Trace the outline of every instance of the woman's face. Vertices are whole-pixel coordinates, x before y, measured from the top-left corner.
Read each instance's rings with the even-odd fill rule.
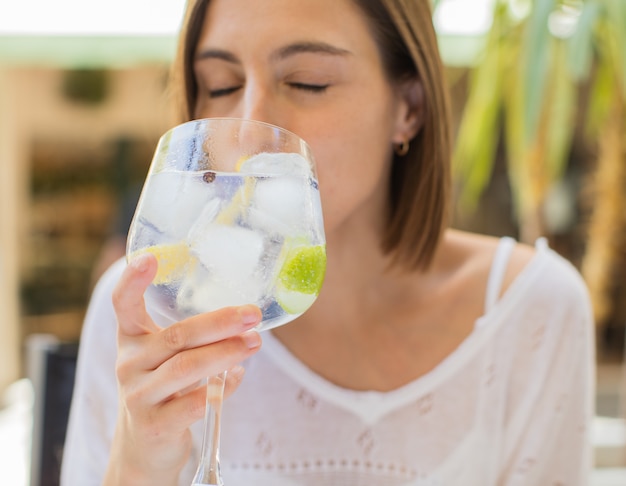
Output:
[[[399,87],[392,86],[385,75],[377,46],[362,12],[352,0],[211,0],[196,52],[195,71],[199,87],[195,117],[236,117],[259,120],[281,126],[299,135],[311,146],[317,165],[327,235],[355,217],[381,225],[393,145],[411,137],[409,103]]]

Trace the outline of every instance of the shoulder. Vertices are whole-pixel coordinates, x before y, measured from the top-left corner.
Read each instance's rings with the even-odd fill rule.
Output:
[[[83,325],[79,348],[79,352],[71,405],[63,453],[62,473],[62,484],[92,484],[92,478],[103,477],[109,457],[110,443],[117,417],[117,384],[115,370],[115,363],[117,352],[116,331],[117,327],[111,299],[111,294],[125,266],[125,261],[121,259],[111,265],[98,281],[93,291]]]
[[[588,306],[589,302],[587,288],[580,274],[571,262],[549,248],[545,240],[541,239],[533,246],[509,239],[510,251],[504,260],[500,269],[494,268],[500,264],[495,261],[499,249],[506,243],[500,238],[450,230],[446,236],[447,255],[452,255],[451,259],[457,267],[470,269],[467,274],[474,276],[473,281],[480,286],[486,286],[493,273],[501,272],[501,282],[498,293],[498,300],[509,292],[518,295],[523,295],[530,299],[537,298],[551,298],[562,302],[575,301]]]
[[[96,329],[103,326],[110,327],[110,322],[112,319],[116,322],[112,299],[114,290],[127,266],[126,257],[122,257],[109,266],[109,267],[102,275],[94,288],[89,304],[84,326]],[[147,312],[153,321],[159,326],[166,327],[174,323],[170,318],[158,312],[155,307],[150,305],[149,298],[145,302]]]
[[[582,276],[576,267],[567,259],[548,247],[546,242],[539,241],[537,245],[536,255],[533,260],[528,284],[536,300],[551,300],[554,304],[568,307],[572,310],[591,315],[591,302],[587,286]]]
[[[109,321],[114,318],[112,299],[112,293],[126,265],[125,258],[120,258],[111,265],[102,275],[97,282],[92,292],[84,322],[83,329],[83,335],[86,330],[97,328],[102,325],[109,326]]]
[[[486,284],[493,267],[496,256],[503,244],[510,244],[509,250],[503,271],[500,295],[504,293],[533,259],[537,253],[537,249],[531,246],[517,242],[508,237],[506,243],[503,238],[472,233],[455,230],[447,230],[442,247],[445,247],[445,256],[446,264],[463,269],[467,269],[467,274],[472,276],[476,283]]]
[[[127,265],[125,257],[121,257],[112,263],[106,270],[99,279],[94,290],[94,293],[100,289],[106,289],[114,287],[117,283]]]

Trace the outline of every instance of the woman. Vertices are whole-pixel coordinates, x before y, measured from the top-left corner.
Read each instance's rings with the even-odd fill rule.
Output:
[[[63,470],[64,484],[188,485],[198,460],[205,389],[196,383],[203,377],[230,368],[227,399],[223,424],[222,469],[227,486],[316,484],[367,485],[584,485],[590,462],[588,432],[592,409],[592,328],[588,297],[577,271],[540,242],[535,249],[512,242],[447,229],[450,127],[445,83],[427,0],[203,0],[190,2],[175,70],[184,98],[181,104],[184,119],[230,116],[261,120],[287,128],[307,140],[315,154],[324,209],[329,269],[318,301],[295,322],[260,337],[253,329],[261,317],[256,306],[223,309],[160,328],[146,310],[141,296],[156,272],[156,261],[149,256],[114,265],[96,288],[86,320]]]

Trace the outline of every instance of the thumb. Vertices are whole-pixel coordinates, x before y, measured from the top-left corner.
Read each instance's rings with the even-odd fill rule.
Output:
[[[145,334],[159,329],[147,314],[143,295],[156,275],[158,263],[155,256],[150,253],[146,253],[133,258],[127,266],[113,292],[113,304],[117,318],[119,335],[135,336]]]

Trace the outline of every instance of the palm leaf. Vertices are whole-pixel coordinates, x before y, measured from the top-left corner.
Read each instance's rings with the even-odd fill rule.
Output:
[[[504,82],[507,87],[507,94],[503,99],[505,111],[505,136],[507,156],[508,177],[513,196],[512,200],[515,214],[519,216],[522,211],[523,204],[523,191],[527,184],[524,164],[528,147],[524,130],[524,119],[525,103],[523,81],[519,74],[515,61],[518,57],[513,49],[510,49],[508,57],[509,61],[514,63],[507,71],[507,77]]]
[[[545,159],[548,186],[560,179],[564,171],[570,150],[575,123],[576,102],[578,92],[569,70],[566,55],[567,46],[564,41],[556,39],[553,42],[553,52],[549,80],[549,95],[544,103],[549,114],[546,127],[548,134],[546,138]]]
[[[488,37],[482,59],[471,72],[469,93],[459,128],[453,158],[455,176],[460,188],[459,200],[464,210],[473,210],[489,182],[492,173],[499,134],[502,80],[503,47],[502,38],[503,22],[506,11],[501,5],[494,14],[494,25]]]
[[[586,114],[585,127],[585,132],[588,138],[592,139],[603,130],[604,121],[609,115],[616,94],[615,89],[615,71],[613,62],[610,55],[610,50],[607,46],[609,43],[606,25],[607,20],[604,16],[598,23],[596,27],[596,65],[594,70],[594,74],[590,88],[590,100],[589,107]]]
[[[606,14],[607,12],[606,22],[605,41],[607,45],[608,54],[613,64],[614,73],[623,96],[626,96],[626,5],[624,0],[605,0]]]
[[[567,56],[569,69],[575,81],[581,81],[587,78],[591,72],[593,57],[593,42],[594,28],[599,17],[601,11],[600,7],[596,1],[589,1],[584,4],[580,15],[575,33],[570,39],[568,43],[568,52]]]
[[[548,19],[555,7],[555,0],[535,0],[526,28],[521,69],[524,82],[525,99],[524,128],[525,139],[528,144],[532,143],[541,113],[544,96],[545,83],[550,59],[548,47],[550,40],[550,34],[548,28]]]

